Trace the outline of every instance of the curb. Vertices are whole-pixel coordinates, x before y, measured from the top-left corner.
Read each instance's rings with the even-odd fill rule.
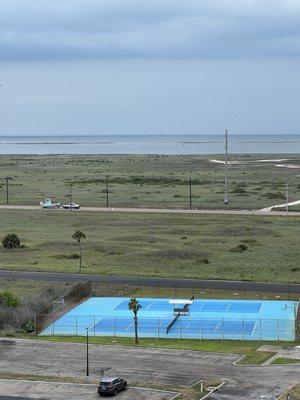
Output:
[[[225,381],[221,381],[223,382],[216,387],[210,389],[209,393],[207,393],[203,398],[202,396],[201,400],[208,399],[209,399],[210,396],[214,393],[220,389],[224,386],[225,386],[226,382]]]

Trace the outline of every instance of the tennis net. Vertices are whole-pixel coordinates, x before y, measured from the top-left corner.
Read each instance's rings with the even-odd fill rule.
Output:
[[[173,319],[169,324],[166,329],[166,334],[170,333],[169,332],[172,328],[180,316],[180,313],[177,313],[175,317]]]

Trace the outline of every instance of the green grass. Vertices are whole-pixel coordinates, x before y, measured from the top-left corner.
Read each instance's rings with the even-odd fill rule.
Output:
[[[287,358],[279,357],[275,359],[271,364],[279,365],[294,364],[300,364],[300,359]]]
[[[222,279],[288,282],[300,282],[300,272],[298,262],[300,258],[299,235],[299,217],[284,217],[213,215],[154,214],[98,213],[90,213],[86,212],[72,213],[50,210],[29,211],[25,210],[0,210],[1,225],[0,230],[0,239],[8,232],[15,232],[20,238],[25,248],[13,250],[0,249],[0,268],[7,269],[77,273],[79,260],[72,257],[78,252],[78,246],[71,237],[73,232],[78,229],[86,233],[86,238],[83,242],[83,273],[135,276]],[[247,251],[231,251],[240,244],[246,244]]]
[[[69,184],[73,183],[73,199],[85,206],[104,206],[106,202],[105,185],[105,177],[109,176],[109,199],[111,204],[116,206],[185,207],[189,206],[188,178],[193,177],[193,208],[219,208],[224,206],[224,165],[212,163],[210,159],[223,159],[222,155],[201,156],[197,155],[58,155],[0,155],[0,201],[6,202],[4,177],[9,176],[14,179],[10,182],[10,204],[38,204],[44,197],[51,197],[64,203],[69,200]],[[289,182],[289,196],[291,200],[300,200],[300,190],[298,178],[299,169],[280,168],[276,167],[277,162],[259,162],[258,160],[265,159],[288,158],[287,164],[300,164],[300,155],[272,155],[230,155],[230,161],[237,163],[229,165],[229,204],[226,208],[261,208],[284,202],[285,196],[285,184]]]
[[[259,365],[263,363],[276,354],[275,352],[261,351],[256,351],[254,352],[249,353],[238,363],[241,365]]]
[[[298,384],[289,390],[284,394],[277,399],[280,400],[286,400],[287,396],[287,394],[290,394],[292,396],[292,400],[300,400],[300,384]]]

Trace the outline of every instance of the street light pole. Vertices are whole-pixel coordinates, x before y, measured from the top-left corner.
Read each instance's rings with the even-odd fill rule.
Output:
[[[86,376],[89,376],[89,335],[88,331],[89,333],[89,329],[87,326],[86,328]]]
[[[224,204],[227,205],[228,203],[228,170],[227,172],[228,166],[228,132],[226,128],[225,133],[225,187],[224,200]]]

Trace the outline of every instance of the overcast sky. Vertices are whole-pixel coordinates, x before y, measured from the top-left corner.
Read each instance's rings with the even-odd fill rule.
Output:
[[[69,0],[0,0],[0,135],[27,134],[81,134],[164,133],[169,134],[222,133],[226,127],[233,133],[300,133],[300,4],[298,0]]]

